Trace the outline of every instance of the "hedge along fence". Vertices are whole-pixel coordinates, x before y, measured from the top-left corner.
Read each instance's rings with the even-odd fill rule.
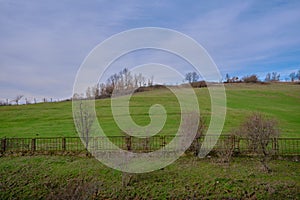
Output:
[[[82,152],[86,152],[84,145],[79,137],[50,137],[46,138],[41,137],[37,138],[1,138],[1,153],[34,152]],[[109,140],[115,145],[122,149],[135,152],[151,152],[165,147],[174,137],[173,135],[167,135],[163,136],[155,136],[148,138],[138,138],[130,136],[108,136]],[[268,149],[272,151],[274,155],[300,155],[300,138],[271,138],[268,144]],[[249,140],[235,136],[221,135],[218,140],[217,144],[213,147],[213,151],[225,149],[229,146],[232,148],[235,153],[242,155],[250,155],[252,151],[251,146],[249,146]],[[113,146],[109,143],[105,142],[102,137],[94,137],[91,144],[89,143],[93,149],[112,150]],[[213,139],[212,137],[217,137],[215,136],[207,136],[208,146],[212,145]],[[204,137],[200,137],[198,140],[199,144],[202,144]]]

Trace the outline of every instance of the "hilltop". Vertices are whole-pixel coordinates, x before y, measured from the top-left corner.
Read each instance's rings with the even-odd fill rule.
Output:
[[[227,99],[227,115],[224,128],[223,133],[228,133],[235,127],[248,115],[252,112],[258,111],[275,118],[279,121],[282,135],[288,137],[300,137],[300,84],[282,83],[259,84],[231,83],[233,84],[225,84]],[[72,113],[72,104],[69,100],[65,102],[44,103],[14,106],[0,106],[0,137],[38,137],[65,136],[77,136],[73,122]],[[175,134],[178,127],[178,121],[180,118],[180,112],[179,105],[174,95],[167,88],[160,88],[154,90],[143,92],[135,93],[131,99],[130,104],[130,110],[132,117],[137,124],[144,125],[149,123],[148,111],[151,105],[156,104],[162,104],[168,112],[168,118],[164,128],[160,134]],[[96,101],[97,115],[101,125],[107,135],[119,135],[121,131],[114,122],[111,111],[110,104],[110,99],[100,99]],[[210,117],[210,100],[209,93],[207,88],[194,88],[198,96],[201,112],[208,124]]]

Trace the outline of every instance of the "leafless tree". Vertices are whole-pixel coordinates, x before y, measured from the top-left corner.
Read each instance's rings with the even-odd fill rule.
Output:
[[[187,152],[191,152],[195,155],[193,156],[198,156],[201,145],[201,144],[200,140],[203,136],[206,130],[206,125],[205,121],[203,117],[200,117],[199,120],[198,129],[195,137],[192,143],[188,149],[187,148]],[[196,117],[195,115],[191,115],[188,117]],[[192,121],[194,119],[188,119],[188,121]]]
[[[88,87],[86,90],[86,98],[88,99],[92,99],[93,97],[93,92],[91,87]]]
[[[295,82],[294,81],[297,77],[296,73],[295,72],[291,72],[293,73],[290,73],[289,78],[290,76],[291,82]]]
[[[148,78],[148,86],[153,86],[154,81],[154,77],[153,74],[150,78],[149,80]]]
[[[199,75],[195,72],[190,72],[185,75],[185,80],[186,80],[190,83],[198,81],[199,77]]]
[[[17,95],[14,100],[11,101],[16,102],[17,105],[19,105],[19,101],[23,98],[24,95]]]
[[[280,74],[276,72],[272,72],[271,82],[272,81],[279,81],[280,79]]]
[[[31,103],[29,99],[27,98],[25,98],[25,101],[26,105]]]
[[[255,113],[251,115],[250,115],[241,126],[240,129],[240,134],[247,139],[249,150],[257,154],[261,157],[260,161],[265,171],[269,172],[271,171],[269,167],[267,162],[269,158],[269,157],[273,152],[273,150],[268,149],[268,145],[270,142],[272,138],[277,138],[279,134],[279,132],[277,126],[277,122],[273,119],[268,118],[265,116],[259,113]]]
[[[227,73],[225,77],[226,82],[229,83],[230,81],[230,75]]]
[[[231,137],[226,137],[221,139],[220,137],[219,141],[219,145],[217,145],[216,151],[217,157],[218,155],[218,159],[217,161],[222,164],[224,164],[227,166],[229,166],[232,159],[232,158],[234,151],[234,142],[233,142],[235,135],[233,132],[230,136]]]
[[[271,80],[271,73],[267,73],[266,78],[265,76],[265,81],[268,82],[272,81]]]
[[[112,74],[106,81],[106,83],[98,83],[97,85],[88,87],[85,92],[85,98],[87,99],[100,98],[104,98],[111,97],[114,90],[115,92],[116,90],[116,94],[122,95],[123,94],[128,94],[127,92],[131,93],[130,92],[133,88],[145,86],[147,85],[146,80],[148,80],[148,86],[152,86],[154,77],[152,75],[150,79],[148,79],[141,74],[143,73],[135,74],[131,74],[131,72],[126,68],[125,68],[117,73]]]
[[[83,101],[83,100],[80,100],[79,106],[74,116],[77,129],[84,140],[85,142],[86,148],[88,148],[89,143],[89,139],[92,126],[95,118],[92,113],[87,107]],[[88,101],[89,100],[84,100],[86,101]]]

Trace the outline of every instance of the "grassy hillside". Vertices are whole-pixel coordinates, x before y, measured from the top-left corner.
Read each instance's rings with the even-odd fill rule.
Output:
[[[279,83],[275,84],[226,84],[227,104],[227,115],[223,133],[227,133],[235,127],[239,125],[244,118],[251,112],[255,111],[259,111],[277,119],[279,121],[281,130],[283,136],[292,137],[300,137],[300,85]],[[72,106],[71,102],[61,102],[57,103],[45,103],[29,105],[11,106],[0,106],[0,137],[24,137],[73,136],[77,136],[73,122],[72,115]],[[148,115],[149,107],[154,104],[162,104],[168,112],[168,118],[164,128],[161,132],[163,134],[175,134],[178,127],[178,122],[180,118],[180,112],[179,105],[174,95],[169,90],[163,89],[135,94],[131,99],[130,104],[130,110],[132,117],[138,125],[145,125],[151,121]],[[113,135],[119,135],[121,131],[116,125],[111,114],[110,103],[110,99],[96,100],[96,108],[99,121],[106,134]],[[208,124],[210,116],[210,99],[208,91],[206,88],[195,89],[198,96],[201,112]]]

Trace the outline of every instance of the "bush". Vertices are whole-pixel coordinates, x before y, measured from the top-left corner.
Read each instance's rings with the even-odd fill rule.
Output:
[[[228,166],[229,166],[232,159],[232,158],[234,151],[234,142],[233,142],[235,135],[233,134],[231,134],[230,137],[225,137],[225,138],[220,140],[220,144],[218,145],[216,149],[216,153],[218,158],[217,162],[222,163],[220,164],[224,164]]]
[[[277,138],[279,134],[279,132],[277,128],[277,122],[273,119],[268,118],[265,116],[259,113],[255,113],[251,115],[250,115],[241,126],[240,129],[240,135],[246,138],[247,139],[248,147],[250,151],[257,154],[261,156],[261,157],[260,161],[265,171],[269,172],[271,171],[267,163],[269,157],[273,152],[274,151],[267,148],[269,143],[272,138]]]
[[[257,75],[253,74],[255,75],[247,76],[243,77],[242,80],[243,82],[248,83],[258,83],[259,81]]]
[[[204,119],[202,118],[204,117],[200,117],[199,119],[199,123],[197,132],[195,137],[192,143],[189,148],[188,148],[186,152],[190,152],[194,154],[194,156],[198,156],[200,150],[201,144],[200,139],[204,134],[206,130],[206,124]]]

